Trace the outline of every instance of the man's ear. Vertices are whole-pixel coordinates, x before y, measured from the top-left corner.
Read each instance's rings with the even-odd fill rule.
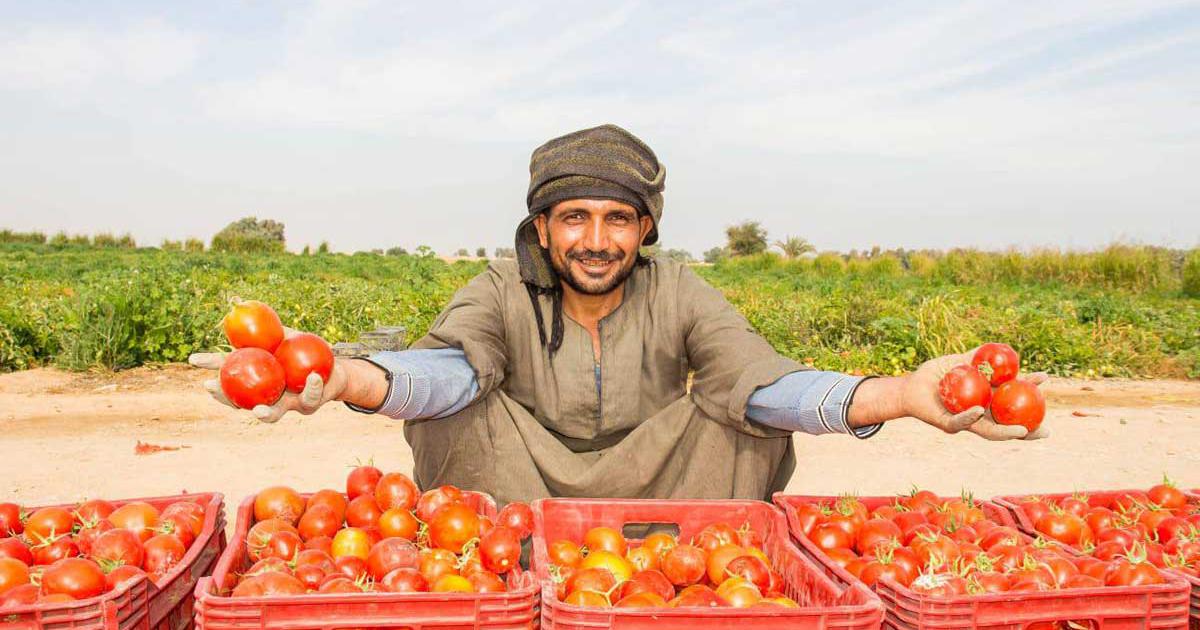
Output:
[[[648,235],[654,228],[654,223],[652,217],[645,215],[639,216],[640,222],[640,227],[641,237],[640,242],[644,244],[645,240]]]
[[[547,214],[543,212],[534,218],[533,224],[537,230],[539,239],[539,244],[544,248],[548,249],[548,235]]]

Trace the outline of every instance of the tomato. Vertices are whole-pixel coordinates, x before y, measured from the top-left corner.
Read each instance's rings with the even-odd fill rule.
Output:
[[[551,564],[561,567],[566,567],[577,568],[581,562],[583,557],[580,547],[573,542],[565,539],[553,542],[547,548],[547,553]]]
[[[651,551],[660,561],[669,550],[677,546],[678,542],[676,538],[670,534],[658,532],[648,535],[643,541],[641,546]]]
[[[294,595],[304,594],[307,590],[304,584],[293,576],[280,572],[268,572],[247,578],[236,586],[232,593],[232,597],[256,597]]]
[[[360,593],[366,590],[363,586],[346,577],[338,575],[330,575],[323,580],[318,589],[318,593],[327,594],[335,594],[340,593],[345,594]]]
[[[29,568],[26,564],[18,560],[11,558],[0,558],[0,594],[3,594],[12,589],[24,584],[28,584],[30,580]]]
[[[331,537],[336,535],[342,524],[332,508],[327,505],[315,505],[304,511],[297,528],[299,537],[304,541],[323,536]]]
[[[165,518],[169,516],[180,516],[185,517],[185,520],[179,520],[180,525],[186,521],[190,528],[193,538],[198,537],[202,533],[206,519],[206,515],[204,506],[187,500],[179,501],[170,504],[161,511],[160,518]]]
[[[917,556],[919,566],[937,569],[950,566],[961,554],[957,544],[947,536],[940,534],[926,536],[924,535],[918,537],[910,547]]]
[[[286,573],[292,573],[291,567],[287,561],[274,557],[269,557],[261,560],[253,564],[243,575],[242,577],[260,574],[273,571],[278,571]]]
[[[890,520],[875,518],[865,522],[859,532],[854,546],[859,553],[864,553],[873,549],[879,544],[899,540],[903,535],[899,526]]]
[[[303,391],[310,373],[317,373],[321,378],[323,383],[328,383],[334,364],[334,355],[328,343],[319,336],[309,333],[300,333],[280,341],[273,355],[282,367],[285,375],[285,385],[287,390],[296,393]]]
[[[267,351],[256,348],[242,348],[227,355],[219,373],[220,386],[227,399],[237,407],[245,409],[252,409],[258,405],[271,405],[278,401],[285,388],[285,375],[282,365]]]
[[[497,518],[498,524],[506,526],[516,531],[519,537],[523,540],[531,534],[533,529],[533,513],[531,508],[528,504],[520,502],[513,502],[506,505],[499,513]]]
[[[434,515],[429,524],[429,538],[432,545],[456,553],[461,553],[464,545],[472,539],[477,537],[479,517],[471,507],[460,503],[453,503],[441,507]]]
[[[1120,513],[1128,513],[1136,510],[1140,511],[1149,501],[1148,494],[1140,491],[1132,491],[1123,494],[1113,500],[1113,508]]]
[[[67,536],[60,536],[35,545],[31,548],[35,564],[42,565],[51,564],[61,559],[79,556],[79,550],[73,539]]]
[[[986,377],[975,368],[968,365],[960,365],[948,371],[939,382],[938,393],[943,406],[953,415],[974,407],[987,407],[992,397],[992,392]]]
[[[630,548],[627,552],[625,558],[633,567],[635,571],[643,571],[647,570],[658,569],[660,565],[660,560],[656,554],[648,548],[643,545],[638,547]]]
[[[419,557],[417,547],[408,541],[400,538],[389,538],[381,541],[372,546],[366,558],[368,574],[375,580],[380,580],[393,570],[400,568],[407,568],[416,569],[419,564]]]
[[[1146,494],[1149,501],[1163,508],[1170,510],[1175,510],[1183,508],[1187,505],[1187,498],[1185,493],[1181,491],[1168,479],[1164,477],[1163,483],[1154,486],[1149,489]]]
[[[1065,589],[1078,588],[1097,588],[1105,586],[1103,581],[1093,576],[1081,574],[1077,574],[1069,578],[1061,587]]]
[[[400,473],[387,473],[377,481],[374,492],[375,500],[380,509],[385,511],[395,508],[399,508],[410,511],[414,509],[421,494],[415,483],[408,477]]]
[[[123,505],[112,512],[108,518],[115,527],[129,530],[136,534],[143,543],[154,535],[154,530],[158,524],[160,513],[154,506],[144,502],[131,502]]]
[[[1016,378],[1019,370],[1019,356],[1011,346],[1001,343],[986,343],[978,348],[972,358],[972,365],[987,377],[991,386],[997,387]]]
[[[115,509],[113,504],[104,500],[90,500],[82,503],[75,508],[74,515],[81,524],[94,523],[106,519]]]
[[[173,568],[181,562],[186,552],[186,548],[176,535],[170,534],[159,534],[146,541],[144,545],[144,558],[142,567],[147,573],[163,575],[170,572]],[[280,533],[272,537],[272,542],[276,538],[287,533]],[[298,535],[295,542],[299,542]],[[291,556],[283,560],[290,560]]]
[[[627,544],[620,532],[608,527],[595,527],[586,532],[583,541],[583,546],[587,548],[589,552],[600,550],[609,552],[620,556],[624,556],[627,550]]]
[[[758,603],[762,597],[758,589],[742,578],[732,577],[721,583],[715,593],[727,602],[729,606],[736,608],[748,608]]]
[[[480,593],[491,593],[506,592],[507,590],[505,583],[497,574],[486,570],[482,570],[470,574],[467,578],[472,587],[473,592]]]
[[[333,540],[331,556],[336,560],[345,556],[354,556],[365,560],[368,556],[371,547],[368,536],[361,528],[349,527],[338,531]]]
[[[22,514],[21,509],[16,503],[0,503],[0,538],[20,535],[24,530],[24,525],[21,518]]]
[[[280,531],[275,533],[269,538],[265,549],[262,554],[262,558],[276,558],[290,562],[303,547],[303,542],[300,536],[296,532],[290,531]]]
[[[668,607],[718,607],[727,605],[727,603],[710,588],[704,585],[696,584],[683,589],[672,601],[668,602]]]
[[[697,583],[706,573],[706,559],[703,552],[699,548],[692,545],[678,545],[666,553],[661,563],[663,573],[675,586],[685,586]]]
[[[1127,558],[1119,558],[1111,562],[1104,576],[1104,582],[1106,586],[1138,586],[1164,583],[1166,578],[1151,564],[1144,562],[1136,562]]]
[[[0,558],[10,558],[21,561],[25,565],[33,565],[33,558],[32,553],[27,545],[22,539],[15,537],[0,538]]]
[[[388,592],[426,592],[430,589],[428,583],[418,570],[412,568],[402,567],[389,572],[379,583]]]
[[[46,568],[42,574],[41,583],[42,592],[47,595],[59,593],[67,595],[75,599],[84,599],[100,595],[108,588],[104,573],[94,561],[78,558],[68,558],[59,561]]]
[[[793,509],[793,517],[799,529],[807,536],[808,536],[817,525],[824,520],[826,513],[824,508],[817,504],[807,503]]]
[[[304,545],[305,550],[318,550],[328,554],[332,554],[332,538],[330,537],[321,536],[306,541]]]
[[[739,546],[732,544],[726,544],[716,549],[709,554],[706,563],[707,575],[710,581],[714,584],[721,584],[727,577],[725,572],[728,564],[734,559],[746,554],[745,550]]]
[[[503,574],[518,566],[521,554],[521,538],[517,531],[505,525],[500,525],[495,527],[481,537],[479,543],[479,556],[484,568],[498,574]]]
[[[373,495],[378,482],[384,474],[377,468],[369,464],[356,467],[348,474],[346,482],[346,495],[350,501],[362,495]]]
[[[1085,520],[1091,530],[1099,537],[1104,531],[1115,528],[1117,519],[1116,514],[1110,509],[1103,507],[1094,507],[1089,509],[1085,516]]]
[[[260,491],[256,496],[254,503],[254,513],[256,521],[262,521],[270,519],[282,519],[295,526],[305,511],[306,503],[299,493],[289,487],[281,486],[274,486]]]
[[[610,607],[611,604],[606,594],[601,592],[589,590],[580,590],[572,592],[563,600],[565,604],[583,607]]]
[[[869,586],[874,586],[879,580],[887,578],[907,587],[916,577],[916,573],[909,570],[903,566],[892,562],[877,559],[866,563],[861,572],[859,579]]]
[[[28,516],[24,523],[25,535],[34,544],[42,542],[61,535],[71,533],[75,523],[74,518],[70,512],[62,508],[54,507],[40,508]]]
[[[91,555],[92,559],[102,564],[124,565],[142,567],[144,556],[143,546],[137,535],[127,529],[114,529],[103,533],[93,542]]]
[[[442,577],[446,575],[452,575],[456,573],[456,563],[453,559],[453,553],[450,559],[438,556],[425,556],[420,559],[418,569],[427,582],[434,584]]]
[[[392,508],[383,513],[379,519],[379,529],[384,538],[397,537],[412,541],[416,540],[420,524],[410,510],[402,508]]]
[[[268,543],[277,532],[284,531],[299,534],[291,523],[281,519],[269,519],[254,524],[248,532],[246,542],[247,550],[251,560],[255,562],[263,558],[268,549]]]
[[[1039,388],[1031,382],[1023,380],[1014,380],[1003,384],[997,389],[992,398],[991,407],[992,416],[997,423],[1004,425],[1022,425],[1031,432],[1037,429],[1041,424],[1045,414],[1045,399]]]
[[[654,593],[667,600],[675,596],[675,588],[663,573],[656,570],[638,571],[628,580],[621,585],[618,595],[618,599],[623,599],[632,595],[643,592]]]
[[[431,590],[433,592],[462,592],[467,593],[474,592],[474,587],[469,580],[458,575],[444,575],[435,582]]]
[[[377,504],[373,495],[365,494],[357,497],[349,502],[346,512],[346,522],[348,526],[353,527],[365,528],[377,525],[382,516],[383,512]]]
[[[601,568],[607,569],[619,582],[630,578],[634,571],[634,567],[620,555],[604,550],[593,550],[586,555],[580,565],[580,569]]]
[[[21,584],[10,589],[2,595],[0,595],[0,610],[11,607],[24,606],[37,603],[40,593],[40,589],[37,585],[31,584]]]
[[[437,511],[445,505],[464,501],[462,491],[453,485],[445,485],[438,488],[424,492],[418,500],[416,511],[417,517],[424,522],[429,523]]]
[[[600,567],[581,569],[573,573],[566,581],[566,592],[571,593],[582,590],[592,590],[604,593],[610,592],[617,585],[617,580],[608,569]]]
[[[735,558],[726,565],[725,575],[731,577],[741,577],[753,584],[762,592],[766,592],[770,585],[770,567],[761,558],[746,555]]]
[[[835,564],[844,568],[852,561],[860,557],[853,551],[842,547],[837,549],[825,550],[826,556]]]
[[[1169,516],[1159,521],[1155,529],[1159,541],[1165,544],[1174,541],[1177,537],[1186,536],[1191,536],[1197,531],[1193,525],[1186,520],[1182,518],[1174,516]]]
[[[314,493],[308,498],[305,508],[306,512],[317,506],[323,506],[329,508],[333,513],[335,519],[340,525],[344,520],[348,505],[348,500],[344,495],[336,491],[327,489],[323,489]]]
[[[159,526],[155,529],[160,533],[173,534],[179,538],[185,547],[190,547],[194,541],[195,537],[191,528],[191,520],[189,516],[178,512],[161,516],[159,522]]]
[[[922,573],[912,581],[910,587],[914,592],[927,597],[947,597],[964,594],[967,589],[967,582],[962,578],[950,574],[938,573]]]
[[[817,526],[810,536],[810,540],[819,548],[823,550],[827,550],[839,548],[850,548],[852,542],[852,538],[843,528],[836,524],[827,522]]]
[[[248,300],[235,303],[231,310],[222,320],[224,331],[233,348],[250,348],[261,349],[267,352],[274,352],[284,339],[284,330],[280,319],[274,310],[266,304],[258,301]]]
[[[633,594],[620,599],[614,604],[613,608],[658,608],[666,606],[666,601],[661,595],[651,592],[646,591]]]
[[[990,551],[994,547],[1002,544],[1015,545],[1024,543],[1024,537],[1015,529],[1007,526],[1001,526],[993,529],[983,537],[979,544],[986,551]]]

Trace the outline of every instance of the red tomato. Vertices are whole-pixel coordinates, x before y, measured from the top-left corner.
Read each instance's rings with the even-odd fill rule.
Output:
[[[649,592],[654,593],[667,600],[675,596],[675,589],[668,578],[661,572],[656,570],[638,571],[621,585],[618,595],[618,600],[642,592]]]
[[[972,358],[972,365],[987,377],[992,386],[999,386],[1016,378],[1019,368],[1019,355],[1009,345],[1001,343],[984,343],[975,353]]]
[[[15,537],[0,538],[0,558],[10,558],[21,561],[25,565],[33,565],[33,558],[32,553],[27,545],[21,538]]]
[[[817,547],[823,550],[827,550],[839,548],[849,548],[852,543],[852,538],[842,527],[836,524],[827,522],[817,526],[813,531],[809,538]]]
[[[1164,583],[1166,578],[1151,564],[1144,562],[1136,562],[1127,558],[1119,558],[1111,562],[1104,576],[1104,582],[1106,586],[1138,586]]]
[[[129,530],[117,528],[103,533],[93,542],[91,555],[92,559],[102,564],[124,565],[142,567],[144,556],[143,546],[138,536]]]
[[[589,590],[604,593],[610,592],[617,584],[616,579],[608,569],[597,567],[596,568],[582,569],[573,573],[566,583],[566,592],[571,593],[584,590]]]
[[[303,542],[300,536],[296,532],[290,531],[280,531],[273,534],[268,540],[266,549],[263,554],[263,558],[277,558],[286,562],[292,560],[303,547]]]
[[[144,502],[131,502],[121,506],[109,515],[108,519],[113,523],[115,527],[129,530],[133,532],[144,542],[154,535],[154,529],[158,524],[160,513],[154,506]]]
[[[271,519],[280,519],[296,525],[304,512],[306,505],[305,500],[294,490],[285,486],[275,486],[264,489],[256,495],[254,503],[254,513],[256,522]]]
[[[251,409],[258,405],[271,405],[278,401],[285,388],[285,374],[282,366],[268,351],[257,348],[242,348],[231,353],[226,357],[218,375],[222,391],[230,401],[239,408]]]
[[[707,586],[696,584],[688,587],[684,589],[673,599],[668,604],[669,607],[698,607],[707,608],[725,606],[729,604]]]
[[[817,504],[810,503],[794,508],[794,518],[799,528],[807,537],[819,523],[824,521],[826,514],[826,509]]]
[[[16,503],[0,503],[0,538],[20,535],[24,530],[24,526],[21,518],[22,514],[21,509]]]
[[[1197,531],[1194,526],[1186,520],[1180,517],[1170,516],[1159,521],[1155,530],[1159,541],[1165,544],[1169,543],[1181,536],[1188,536],[1193,534]]]
[[[387,473],[377,481],[374,493],[376,503],[380,509],[386,511],[396,507],[410,511],[414,509],[420,496],[420,492],[415,483],[408,477],[401,473]]]
[[[1063,512],[1051,513],[1042,517],[1035,525],[1035,529],[1053,539],[1068,545],[1081,545],[1085,540],[1089,540],[1093,537],[1084,520],[1077,516]]]
[[[442,507],[451,503],[458,503],[463,501],[462,491],[455,486],[445,485],[440,487],[424,492],[418,500],[416,511],[417,517],[424,522],[428,523],[432,520],[435,513]]]
[[[943,406],[951,413],[956,414],[974,407],[986,407],[991,399],[992,393],[987,379],[974,367],[967,365],[960,365],[947,372],[940,381],[938,391]]]
[[[666,553],[661,562],[662,572],[675,586],[685,586],[697,583],[703,578],[706,572],[706,559],[703,552],[697,547],[690,545],[678,545]],[[606,588],[603,592],[607,592]]]
[[[30,576],[28,566],[17,559],[7,558],[0,558],[0,594],[3,594],[14,588],[30,582]]]
[[[79,555],[79,550],[73,539],[68,536],[61,536],[46,541],[31,548],[35,564],[42,565],[48,565],[62,559],[75,557]]]
[[[453,503],[444,506],[437,511],[429,523],[429,538],[432,545],[456,553],[461,553],[464,545],[472,539],[477,537],[479,526],[479,517],[474,510],[465,504]]]
[[[367,576],[368,572],[366,560],[360,557],[353,555],[345,555],[337,558],[334,563],[336,568],[332,573],[341,575],[355,581],[363,579]]]
[[[519,565],[521,550],[521,539],[516,530],[504,525],[494,527],[480,538],[478,550],[480,559],[484,568],[497,574],[504,574]]]
[[[146,572],[138,566],[122,565],[112,570],[106,574],[106,578],[107,590],[118,590],[146,576]]]
[[[40,508],[28,516],[24,523],[25,534],[32,544],[36,544],[64,534],[71,534],[75,523],[73,515],[65,509],[56,507]]]
[[[346,522],[349,526],[363,528],[374,526],[378,524],[383,512],[377,504],[373,494],[362,494],[349,502],[346,512]]]
[[[992,397],[991,409],[994,420],[999,424],[1023,426],[1031,432],[1037,429],[1041,424],[1045,414],[1045,399],[1039,388],[1031,382],[1023,380],[1014,380],[1001,385]]]
[[[297,528],[300,538],[305,541],[320,537],[331,537],[335,535],[342,525],[342,521],[338,518],[333,509],[327,505],[313,505],[306,510],[300,519]]]
[[[508,504],[499,512],[497,520],[499,525],[504,525],[514,530],[522,540],[526,538],[532,533],[533,527],[533,513],[531,508],[528,504],[520,502],[513,502]]]
[[[287,390],[296,393],[303,391],[310,373],[317,373],[321,378],[323,383],[328,383],[335,361],[333,353],[328,343],[319,336],[309,333],[300,333],[283,340],[274,352],[274,356],[283,368],[285,376],[285,383]]]
[[[428,583],[418,570],[406,567],[404,568],[398,568],[388,573],[380,582],[385,591],[392,592],[426,592],[430,589]]]
[[[389,573],[398,568],[407,568],[416,569],[419,564],[418,549],[410,542],[400,538],[389,538],[381,541],[372,546],[366,558],[368,574],[375,580],[381,580]]]
[[[904,586],[910,585],[917,575],[901,565],[887,561],[877,559],[866,563],[861,572],[859,579],[869,586],[873,586],[881,579],[888,578]]]
[[[247,551],[252,561],[256,562],[264,557],[268,549],[268,544],[276,532],[287,531],[298,534],[297,530],[287,521],[280,519],[270,519],[255,523],[248,532],[246,541]]]
[[[613,606],[615,608],[656,608],[665,607],[667,603],[665,599],[658,594],[648,591],[644,591],[627,596],[618,600]]]
[[[382,478],[383,474],[380,470],[372,465],[369,464],[356,467],[349,473],[346,483],[346,495],[351,500],[361,495],[368,494],[373,495],[378,482]]]
[[[178,501],[169,505],[163,509],[160,517],[164,518],[168,516],[178,515],[186,517],[186,522],[189,524],[193,537],[199,537],[203,530],[206,517],[205,508],[199,504],[189,501]]]
[[[1147,496],[1150,501],[1160,507],[1170,510],[1177,510],[1187,506],[1187,498],[1184,492],[1180,491],[1168,478],[1164,477],[1163,483],[1151,487],[1147,492]]]
[[[181,562],[186,552],[186,548],[176,535],[170,534],[160,534],[146,541],[144,545],[144,553],[143,568],[150,574],[165,575]]]
[[[560,540],[550,544],[547,550],[550,561],[555,566],[577,568],[580,564],[583,558],[581,548],[573,542],[568,540]]]
[[[168,515],[166,514],[160,517],[158,532],[172,534],[179,538],[185,547],[190,547],[195,538],[191,526],[191,521],[190,516],[177,512]]]
[[[48,567],[42,574],[41,585],[43,594],[65,594],[74,599],[84,599],[100,595],[108,588],[104,573],[94,561],[78,558],[68,558],[59,561]]]
[[[371,547],[368,536],[361,528],[349,527],[339,531],[333,540],[331,555],[335,560],[345,556],[354,556],[365,560],[368,556]]]
[[[284,339],[284,330],[280,319],[273,309],[265,303],[251,300],[236,303],[222,321],[225,333],[233,348],[254,348],[273,353]]]
[[[91,500],[81,503],[74,511],[76,517],[81,524],[93,523],[107,518],[115,509],[112,503],[104,500]]]
[[[745,555],[735,558],[726,565],[725,572],[725,577],[740,577],[755,585],[762,592],[768,592],[770,584],[770,568],[762,559],[755,556]]]
[[[901,528],[890,520],[875,518],[865,522],[859,531],[855,545],[856,550],[860,553],[865,553],[872,550],[879,544],[894,541],[899,541],[903,536]]]
[[[339,524],[344,521],[345,515],[348,505],[348,501],[345,495],[333,490],[324,489],[312,494],[307,501],[305,510],[307,510],[319,505],[330,508]]]
[[[620,532],[608,527],[594,527],[585,533],[583,544],[589,551],[603,550],[620,556],[624,556],[627,551],[627,544]]]
[[[506,592],[507,590],[505,583],[497,574],[486,570],[481,570],[473,573],[466,577],[471,585],[474,592],[479,593],[493,593]]]
[[[307,590],[304,584],[293,576],[280,572],[269,572],[247,578],[237,585],[232,593],[232,597],[256,597],[304,594]]]

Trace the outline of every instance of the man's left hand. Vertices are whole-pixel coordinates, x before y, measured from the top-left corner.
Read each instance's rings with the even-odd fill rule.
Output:
[[[974,350],[967,353],[948,355],[927,361],[909,376],[902,393],[905,414],[919,419],[948,433],[957,433],[964,430],[970,431],[988,440],[1037,439],[1047,437],[1048,433],[1044,424],[1032,433],[1020,425],[1001,425],[994,420],[990,412],[982,407],[973,407],[958,414],[952,414],[942,405],[938,391],[941,379],[948,371],[960,365],[969,365],[974,354]],[[1030,373],[1018,377],[1040,386],[1049,376],[1044,373]]]

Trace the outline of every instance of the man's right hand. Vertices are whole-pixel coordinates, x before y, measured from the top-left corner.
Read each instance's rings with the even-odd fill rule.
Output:
[[[327,402],[340,399],[349,382],[348,369],[344,359],[336,359],[328,383],[323,382],[320,376],[314,373],[309,375],[304,389],[299,393],[285,391],[281,398],[273,405],[258,405],[251,410],[255,417],[261,422],[274,423],[289,411],[296,411],[304,415],[310,415]],[[227,355],[223,353],[196,353],[189,356],[188,363],[195,367],[219,371]],[[205,380],[204,386],[213,397],[220,402],[231,407],[238,408],[223,394],[218,378]],[[288,330],[288,335],[296,332]]]

